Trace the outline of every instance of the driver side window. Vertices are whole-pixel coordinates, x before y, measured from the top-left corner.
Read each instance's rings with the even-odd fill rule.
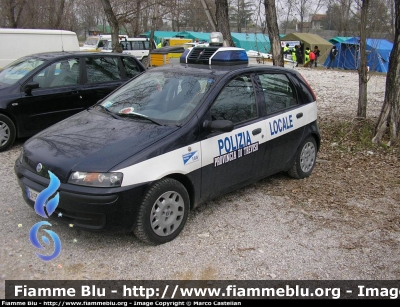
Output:
[[[253,85],[250,76],[246,75],[242,75],[237,77],[229,82],[221,91],[211,108],[212,120],[220,120],[222,119],[231,121],[235,124],[247,121],[252,119],[257,118],[258,114]]]

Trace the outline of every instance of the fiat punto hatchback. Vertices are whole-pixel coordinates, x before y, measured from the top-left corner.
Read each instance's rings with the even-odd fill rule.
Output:
[[[50,185],[51,178],[56,177],[60,180],[58,205],[50,217],[88,230],[131,231],[140,239],[150,244],[161,244],[175,239],[185,226],[190,210],[204,202],[278,172],[284,171],[294,178],[304,178],[312,174],[320,144],[320,137],[317,121],[316,97],[302,76],[294,70],[264,65],[250,66],[244,49],[211,45],[206,47],[195,47],[184,52],[179,63],[149,69],[112,93],[95,105],[41,132],[25,142],[20,156],[15,163],[15,170],[24,200],[33,208],[38,194]]]

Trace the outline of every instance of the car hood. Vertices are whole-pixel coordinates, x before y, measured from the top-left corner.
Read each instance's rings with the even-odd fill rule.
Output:
[[[159,126],[146,120],[126,119],[116,119],[108,115],[92,110],[88,110],[79,113],[46,129],[29,139],[24,145],[24,156],[32,171],[35,171],[36,165],[41,162],[45,169],[50,170],[64,183],[70,171],[87,171],[106,172],[123,161],[177,130],[178,126]]]

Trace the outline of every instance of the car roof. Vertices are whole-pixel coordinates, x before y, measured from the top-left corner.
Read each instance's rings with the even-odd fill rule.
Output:
[[[281,73],[288,73],[296,75],[300,74],[295,70],[278,66],[274,66],[254,64],[222,65],[224,66],[216,65],[193,64],[177,63],[171,63],[162,66],[154,67],[150,67],[147,72],[158,71],[166,71],[179,73],[183,74],[194,75],[207,75],[211,74],[220,77],[227,74],[235,72],[238,73],[249,73],[257,71],[258,72]]]
[[[98,55],[99,56],[108,56],[112,55],[125,56],[132,57],[130,54],[116,53],[92,52],[82,51],[62,51],[60,52],[49,52],[37,53],[26,56],[25,58],[29,58],[30,57],[34,58],[38,58],[49,61],[50,60],[56,59],[73,56],[86,56],[90,57]]]

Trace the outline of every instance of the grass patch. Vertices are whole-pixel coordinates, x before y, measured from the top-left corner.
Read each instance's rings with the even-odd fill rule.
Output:
[[[388,147],[385,142],[379,145],[372,143],[372,139],[374,135],[375,127],[375,122],[370,119],[352,119],[354,120],[323,121],[319,122],[319,126],[322,139],[329,144],[336,143],[338,148],[348,151],[349,150],[353,151],[374,150],[380,149],[394,151],[400,154],[399,144]]]

